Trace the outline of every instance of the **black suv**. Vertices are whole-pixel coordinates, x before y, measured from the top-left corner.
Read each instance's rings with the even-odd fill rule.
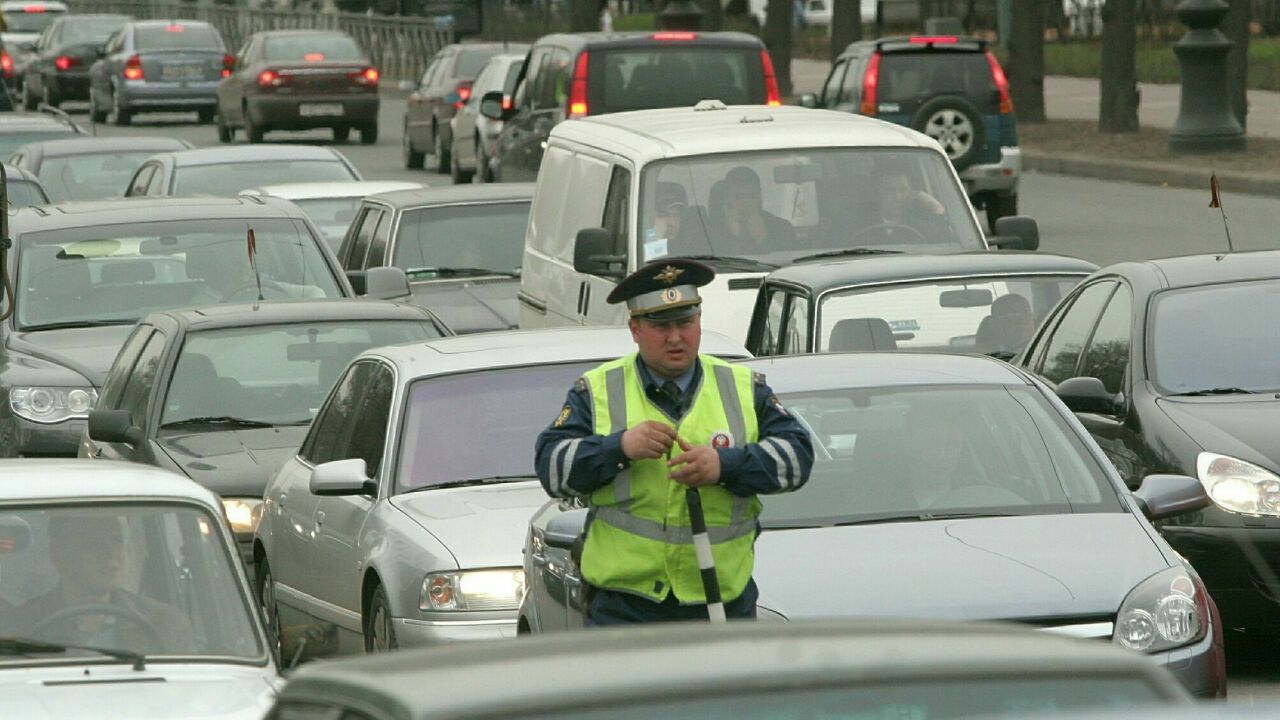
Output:
[[[850,44],[836,60],[820,94],[802,96],[799,104],[863,114],[916,129],[936,139],[952,161],[975,207],[985,208],[990,228],[998,218],[1017,214],[1017,192],[1022,163],[1016,135],[1016,123],[1005,74],[984,40],[966,36],[933,35],[887,38]]]

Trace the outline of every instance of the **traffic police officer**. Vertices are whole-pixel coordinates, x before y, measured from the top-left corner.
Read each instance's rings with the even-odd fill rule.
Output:
[[[754,618],[758,591],[751,577],[761,504],[756,495],[794,491],[806,483],[814,457],[808,431],[781,405],[760,374],[699,353],[701,301],[697,288],[710,282],[715,273],[704,264],[674,258],[650,264],[623,280],[608,297],[608,303],[626,302],[631,316],[629,326],[639,352],[589,370],[569,392],[560,414],[536,441],[536,471],[546,491],[556,498],[584,498],[592,510],[580,564],[583,577],[595,590],[587,610],[590,623],[600,625],[650,621],[708,619],[706,599],[692,542],[685,487],[699,488],[726,613],[730,618]]]

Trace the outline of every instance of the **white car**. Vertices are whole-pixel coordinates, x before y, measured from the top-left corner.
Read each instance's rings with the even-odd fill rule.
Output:
[[[473,85],[471,95],[450,121],[452,142],[451,163],[451,177],[455,184],[470,182],[475,175],[482,182],[494,182],[490,161],[497,155],[499,135],[504,121],[485,117],[478,112],[481,99],[488,92],[504,92],[504,104],[510,103],[520,71],[524,63],[525,53],[504,53],[490,58]]]
[[[341,182],[288,183],[250,188],[241,191],[241,195],[269,195],[289,200],[299,207],[314,223],[331,249],[336,252],[362,200],[367,196],[379,193],[400,190],[420,189],[424,187],[421,183],[397,181],[350,181]]]
[[[210,491],[174,473],[125,462],[0,460],[0,642],[0,694],[5,718],[188,718],[257,719],[265,714],[282,684],[273,647],[240,562],[220,502]]]

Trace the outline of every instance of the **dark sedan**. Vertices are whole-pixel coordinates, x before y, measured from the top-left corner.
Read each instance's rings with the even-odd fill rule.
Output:
[[[228,54],[221,34],[210,24],[196,21],[150,20],[127,23],[108,40],[102,56],[90,69],[90,114],[95,122],[106,120],[116,125],[128,125],[135,115],[146,112],[196,111],[200,124],[212,122],[215,112],[217,87],[221,79],[229,75],[233,58]]]
[[[305,145],[262,145],[254,147],[210,147],[157,154],[143,162],[123,191],[126,196],[201,195],[233,196],[248,188],[266,185],[302,182],[358,181],[363,179],[353,164],[334,148]]]
[[[451,44],[442,49],[431,59],[417,87],[408,97],[404,119],[402,147],[406,168],[422,168],[426,154],[433,155],[432,170],[443,173],[450,172],[451,164],[452,130],[450,121],[471,96],[473,83],[490,58],[504,52],[525,52],[529,47],[522,45],[509,46],[504,43]]]
[[[176,138],[138,136],[134,137],[101,137],[51,140],[28,144],[17,148],[10,161],[40,178],[53,202],[92,200],[123,196],[129,181],[143,161],[156,153],[191,148],[190,143]]]
[[[57,18],[41,35],[35,46],[35,54],[25,69],[22,81],[21,98],[26,109],[33,110],[41,103],[55,107],[68,100],[89,100],[89,68],[99,58],[108,38],[132,18],[122,15],[95,14],[91,15],[68,15]]]
[[[458,333],[511,329],[519,326],[517,296],[520,286],[519,275],[533,187],[533,184],[476,185],[396,191],[365,197],[338,251],[339,260],[357,292],[362,292],[364,274],[371,268],[391,266],[403,269],[408,276],[414,303],[431,309]]]
[[[1116,265],[1101,269],[1059,305],[1019,361],[1052,386],[1093,435],[1131,488],[1151,473],[1177,473],[1198,477],[1214,503],[1205,510],[1165,520],[1159,527],[1170,544],[1199,570],[1230,626],[1280,626],[1280,436],[1280,340],[1275,319],[1280,316],[1280,251],[1182,257]]]
[[[251,543],[267,481],[284,461],[296,453],[315,414],[349,360],[370,347],[420,341],[449,333],[429,312],[415,306],[371,301],[336,300],[234,304],[155,313],[143,319],[126,341],[103,385],[99,404],[91,413],[79,453],[83,457],[125,460],[171,469],[184,474],[219,494],[247,561],[252,562]]]
[[[362,144],[374,144],[378,137],[379,71],[352,38],[343,32],[308,30],[254,32],[234,57],[230,71],[217,88],[218,137],[223,142],[230,142],[237,128],[242,129],[249,143],[261,143],[266,132],[274,130],[299,130],[331,127],[336,141],[345,141],[353,128],[359,131]]]
[[[766,374],[785,408],[811,431],[815,452],[812,475],[803,492],[765,498],[755,563],[761,617],[778,620],[853,617],[1012,621],[1071,636],[1101,639],[1146,654],[1174,672],[1195,695],[1213,697],[1226,694],[1222,625],[1215,607],[1195,571],[1170,548],[1147,519],[1175,517],[1209,504],[1203,488],[1192,476],[1149,475],[1138,490],[1130,492],[1085,431],[1048,389],[1016,368],[989,357],[912,353],[854,353],[793,356],[747,361],[749,368]],[[578,629],[583,623],[581,581],[571,551],[586,514],[552,500],[533,519],[525,557],[528,592],[520,615],[526,631]]]
[[[12,113],[0,113],[0,158],[7,159],[21,146],[29,143],[55,139],[65,139],[88,135],[83,128],[65,116],[52,113],[16,112]]]

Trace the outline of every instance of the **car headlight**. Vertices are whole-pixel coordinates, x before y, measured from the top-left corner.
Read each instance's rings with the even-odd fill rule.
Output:
[[[1210,622],[1206,592],[1202,585],[1184,567],[1176,566],[1160,572],[1145,580],[1132,590],[1122,603],[1113,635],[1113,643],[1130,649],[1148,653],[1161,652],[1196,642],[1204,637]]]
[[[255,532],[262,516],[263,506],[262,500],[257,498],[226,498],[222,501],[225,515],[231,527],[236,534],[251,534]]]
[[[424,578],[420,593],[419,609],[425,611],[480,611],[517,610],[523,598],[525,586],[525,578],[523,569],[502,568],[489,570],[457,571],[431,573]]]
[[[1197,459],[1198,478],[1204,486],[1211,500],[1222,509],[1237,513],[1259,515],[1280,515],[1280,477],[1264,468],[1236,458],[1208,452],[1201,452]]]
[[[9,401],[13,413],[32,422],[51,424],[74,418],[85,418],[98,399],[98,392],[91,387],[58,387],[27,386],[10,388]]]

